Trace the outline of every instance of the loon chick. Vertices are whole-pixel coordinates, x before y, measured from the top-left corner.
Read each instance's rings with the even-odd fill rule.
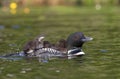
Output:
[[[35,39],[28,42],[24,45],[23,50],[26,56],[31,53],[33,53],[36,49],[43,48],[43,39],[46,37],[42,36],[40,36],[36,38]]]

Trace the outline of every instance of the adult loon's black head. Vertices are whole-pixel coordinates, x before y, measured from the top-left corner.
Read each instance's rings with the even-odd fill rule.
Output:
[[[83,36],[85,35],[81,32],[76,32],[71,34],[70,34],[67,39],[67,46],[68,50],[74,48],[82,48],[83,44],[87,41],[89,41],[93,39],[94,38]]]
[[[82,47],[84,43],[93,39],[94,38],[83,36],[85,35],[81,32],[76,32],[71,34],[70,34],[67,39],[67,49],[68,59],[71,59],[73,57],[74,59],[74,56],[81,56],[85,54],[82,50]]]

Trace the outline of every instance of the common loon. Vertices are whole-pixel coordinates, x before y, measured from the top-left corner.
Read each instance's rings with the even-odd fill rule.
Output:
[[[94,38],[89,37],[85,37],[83,33],[81,32],[76,32],[71,34],[70,34],[67,39],[68,40],[63,40],[63,39],[58,42],[57,45],[58,46],[52,46],[48,41],[44,41],[45,36],[44,38],[44,36],[40,36],[31,41],[28,42],[24,47],[22,52],[20,52],[13,54],[9,54],[2,57],[6,58],[4,57],[15,56],[30,57],[37,57],[41,63],[44,60],[51,60],[49,59],[53,58],[68,57],[66,58],[70,59],[74,58],[78,56],[82,56],[86,54],[82,51],[82,47],[85,42],[90,41]],[[0,58],[2,58],[1,56]]]
[[[41,57],[43,55],[44,56],[48,54],[49,58],[54,57],[63,57],[61,56],[65,57],[65,56],[69,58],[67,59],[71,59],[77,56],[81,56],[86,54],[82,51],[82,47],[85,42],[93,40],[93,38],[84,36],[85,35],[81,32],[77,32],[70,34],[67,39],[68,40],[63,40],[63,39],[59,41],[59,44],[55,47],[44,47],[44,45],[43,46],[43,48],[39,48],[40,46],[39,45],[35,47],[39,47],[38,48],[34,50],[30,50],[26,53],[30,56],[32,56]],[[42,39],[37,41],[42,42],[40,44],[44,44],[43,37],[39,37],[39,39]]]

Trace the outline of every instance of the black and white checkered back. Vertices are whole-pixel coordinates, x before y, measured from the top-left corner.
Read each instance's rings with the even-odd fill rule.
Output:
[[[28,56],[31,57],[40,57],[44,55],[46,55],[50,57],[58,57],[63,56],[63,52],[61,52],[57,50],[50,48],[41,48],[36,50],[32,53],[29,53]]]
[[[48,54],[50,56],[62,56],[63,54],[63,53],[57,50],[50,48],[42,48],[35,51],[36,58],[37,57],[41,56],[39,55]]]
[[[43,62],[44,60],[47,61],[45,60],[50,60],[54,58],[61,57],[63,57],[64,56],[62,52],[56,50],[51,48],[42,48],[35,51],[35,57],[38,57],[39,62]]]

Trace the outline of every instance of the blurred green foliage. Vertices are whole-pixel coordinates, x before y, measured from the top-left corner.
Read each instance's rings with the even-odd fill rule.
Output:
[[[106,5],[119,5],[120,4],[120,0],[34,0],[36,1],[30,0],[0,0],[0,5],[3,6],[7,6],[11,3],[9,2],[17,2],[19,6],[41,6],[46,5],[44,6],[48,5],[46,6],[50,5],[49,6],[55,5],[55,6],[60,5],[69,6],[67,5],[73,6],[77,5],[78,7],[79,5],[82,6],[80,5],[85,6],[93,6],[97,4]],[[55,1],[57,2],[54,2]]]

